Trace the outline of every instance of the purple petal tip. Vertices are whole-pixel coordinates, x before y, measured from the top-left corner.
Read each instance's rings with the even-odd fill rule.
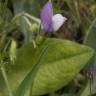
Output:
[[[47,32],[48,30],[49,32],[51,27],[52,21],[53,12],[51,0],[49,0],[45,5],[42,10],[41,13],[41,17],[40,15],[41,19],[41,22],[43,26],[45,31]]]

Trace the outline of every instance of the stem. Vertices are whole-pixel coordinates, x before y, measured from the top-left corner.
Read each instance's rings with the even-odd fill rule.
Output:
[[[86,42],[90,32],[95,25],[96,21],[96,18],[95,18],[90,25],[87,31],[86,32],[86,36],[84,42],[85,43]]]
[[[31,85],[30,90],[29,96],[32,96],[32,89],[33,87]]]
[[[2,51],[2,47],[5,42],[6,34],[2,34],[2,36],[0,40],[0,48]]]
[[[32,20],[33,20],[38,23],[40,24],[41,22],[39,19],[27,13],[23,13],[23,15],[31,19]]]
[[[32,42],[35,49],[37,46],[35,41],[33,39]]]
[[[7,77],[4,66],[1,66],[1,69],[2,75],[6,84],[7,89],[9,94],[9,96],[13,96],[12,93],[11,89],[9,85],[9,81],[8,81]]]

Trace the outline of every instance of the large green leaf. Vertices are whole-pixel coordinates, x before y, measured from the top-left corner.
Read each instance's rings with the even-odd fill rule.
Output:
[[[84,66],[92,56],[93,52],[92,49],[86,46],[82,45],[80,45],[76,43],[70,41],[55,39],[47,39],[46,41],[40,44],[38,48],[34,48],[32,44],[31,43],[26,45],[20,49],[19,48],[16,64],[12,66],[9,66],[7,67],[9,79],[10,82],[13,90],[15,90],[19,85],[23,79],[25,80],[26,78],[24,79],[25,76],[32,71],[33,65],[36,64],[38,58],[41,52],[41,51],[45,46],[49,46],[48,50],[47,51],[47,55],[45,56],[41,66],[40,67],[37,71],[37,73],[34,79],[33,87],[32,90],[32,94],[34,95],[38,95],[52,92],[59,89],[60,88],[64,86],[70,82],[78,73]],[[28,81],[27,83],[28,79],[22,89],[23,91],[25,86],[26,87],[28,83],[32,84],[31,79],[29,83]],[[4,94],[6,94],[5,92]]]

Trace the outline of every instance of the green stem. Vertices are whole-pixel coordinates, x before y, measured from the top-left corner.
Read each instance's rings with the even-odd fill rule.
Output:
[[[95,25],[96,21],[96,18],[95,18],[90,25],[87,31],[86,32],[86,36],[84,42],[85,43],[86,42],[90,32]]]
[[[32,89],[33,87],[31,85],[30,90],[29,96],[32,96]]]
[[[40,24],[41,22],[39,19],[27,13],[23,13],[23,15],[31,19],[32,20],[33,20],[38,23]]]
[[[1,69],[2,75],[6,84],[7,89],[9,94],[9,96],[13,96],[12,93],[11,89],[9,85],[9,81],[8,81],[7,77],[4,66],[1,66]]]

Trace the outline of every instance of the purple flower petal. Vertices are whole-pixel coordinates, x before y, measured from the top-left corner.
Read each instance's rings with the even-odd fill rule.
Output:
[[[49,0],[45,5],[42,10],[41,13],[41,22],[43,25],[45,31],[48,32],[52,31],[52,25],[51,27],[52,23],[52,20],[53,12],[51,0]]]
[[[93,85],[94,79],[94,66],[95,65],[91,64],[89,66],[89,72],[90,84],[90,93],[91,93]]]
[[[92,81],[94,77],[94,65],[92,64],[90,64],[89,69],[89,76]]]

